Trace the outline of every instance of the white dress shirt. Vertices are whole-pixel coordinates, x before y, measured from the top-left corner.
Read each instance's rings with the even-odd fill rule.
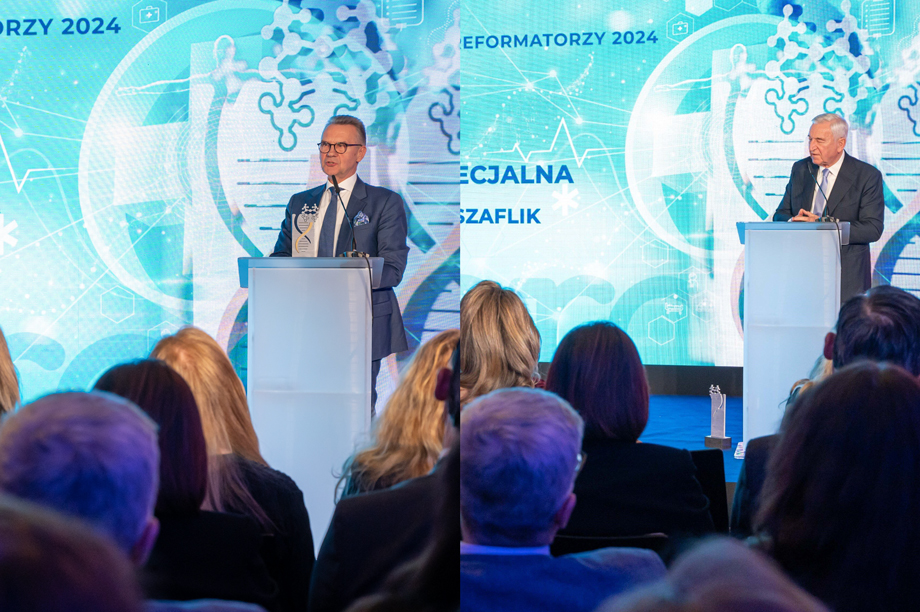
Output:
[[[339,186],[342,204],[336,202],[335,213],[336,217],[335,226],[335,232],[333,246],[333,255],[338,255],[340,251],[338,248],[337,241],[342,223],[344,222],[344,212],[347,207],[357,179],[357,172],[350,177],[339,182]],[[317,230],[315,234],[316,238],[313,249],[313,257],[317,256],[317,252],[319,244],[319,237],[325,216],[327,212],[332,198],[329,189],[333,187],[331,180],[328,180],[323,194],[320,200],[319,210],[315,222]],[[340,250],[342,251],[350,250],[350,244]]]
[[[837,161],[832,165],[826,169],[821,166],[815,176],[816,183],[812,200],[811,212],[815,213],[815,204],[819,191],[819,187],[823,178],[822,171],[829,171],[827,179],[827,186],[824,192],[827,199],[824,206],[825,210],[835,183],[844,159],[847,153],[843,152]]]

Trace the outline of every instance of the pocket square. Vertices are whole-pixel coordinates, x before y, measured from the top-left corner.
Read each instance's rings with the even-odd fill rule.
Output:
[[[361,210],[354,218],[354,223],[353,221],[355,227],[363,225],[369,223],[369,219],[367,215]]]

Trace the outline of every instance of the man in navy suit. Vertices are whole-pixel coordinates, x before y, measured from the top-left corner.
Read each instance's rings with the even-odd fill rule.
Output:
[[[851,223],[849,244],[841,246],[841,304],[854,295],[865,292],[871,285],[871,265],[869,243],[877,241],[883,232],[884,202],[882,176],[878,169],[844,153],[849,126],[841,116],[831,113],[815,116],[809,135],[809,157],[795,162],[782,200],[773,217],[773,221],[815,222],[822,217],[831,217]],[[802,264],[807,269],[807,261]]]
[[[298,256],[331,257],[352,250],[352,232],[348,219],[352,220],[357,251],[385,259],[380,284],[372,293],[372,407],[376,401],[376,381],[380,366],[380,360],[393,353],[406,350],[408,346],[399,305],[393,288],[400,283],[407,263],[407,219],[402,197],[391,190],[366,184],[357,175],[357,166],[366,154],[366,133],[364,124],[356,117],[343,115],[332,117],[327,124],[319,144],[321,168],[330,178],[325,184],[291,196],[272,256],[291,256],[295,251]],[[333,185],[332,177],[337,179],[341,202]]]
[[[461,411],[460,448],[461,455],[460,496],[461,534],[460,559],[461,612],[500,610],[507,612],[594,611],[606,598],[663,576],[666,570],[660,558],[652,551],[627,548],[608,548],[553,558],[548,548],[558,530],[565,526],[577,502],[572,487],[585,455],[581,452],[584,422],[565,400],[547,391],[507,387],[479,398]]]

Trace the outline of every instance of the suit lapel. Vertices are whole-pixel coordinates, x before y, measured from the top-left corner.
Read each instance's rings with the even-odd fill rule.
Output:
[[[833,214],[846,193],[848,192],[853,181],[853,173],[852,162],[849,155],[844,152],[844,160],[840,167],[838,176],[836,177],[835,182],[826,206],[824,215],[828,216],[834,216]]]
[[[366,191],[365,185],[359,177],[355,183],[346,211],[349,218],[353,221],[356,214],[365,207]],[[351,250],[352,235],[351,234],[351,228],[347,219],[343,219],[337,239],[337,251],[342,252]]]

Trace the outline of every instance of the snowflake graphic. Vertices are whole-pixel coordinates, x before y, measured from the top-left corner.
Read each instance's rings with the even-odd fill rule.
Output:
[[[12,236],[12,232],[19,226],[15,220],[9,222],[9,224],[5,224],[4,215],[0,212],[0,255],[4,255],[4,245],[8,243],[11,247],[15,247],[18,241]]]
[[[579,194],[577,187],[570,192],[569,193],[568,185],[566,184],[562,186],[562,191],[554,191],[552,195],[556,199],[556,203],[553,204],[553,210],[557,210],[561,208],[564,216],[568,215],[570,209],[574,209],[578,208],[579,204],[576,199]]]

